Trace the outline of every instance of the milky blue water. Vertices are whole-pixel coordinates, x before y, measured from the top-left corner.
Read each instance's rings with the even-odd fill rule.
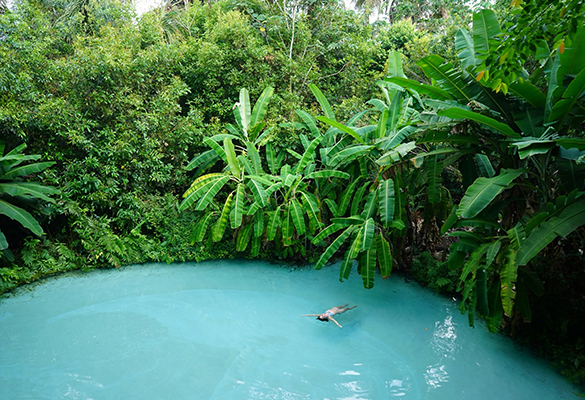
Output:
[[[576,399],[577,390],[544,364],[499,335],[490,334],[481,326],[470,328],[454,300],[445,299],[399,277],[377,281],[374,290],[362,289],[360,277],[353,274],[350,280],[340,284],[337,265],[317,272],[309,268],[295,269],[248,261],[216,261],[176,265],[154,264],[54,278],[0,300],[0,399],[14,399],[371,399]],[[348,302],[359,306],[335,318],[344,328],[299,315],[317,313]]]

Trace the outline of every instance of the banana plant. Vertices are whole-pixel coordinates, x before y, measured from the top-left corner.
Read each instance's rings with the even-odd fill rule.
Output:
[[[0,141],[0,186],[0,214],[5,216],[19,223],[23,227],[39,237],[43,234],[43,229],[30,212],[26,211],[23,207],[40,208],[40,200],[54,204],[54,200],[49,196],[59,193],[59,189],[49,186],[45,186],[38,183],[25,181],[28,176],[40,172],[56,163],[54,162],[44,162],[26,163],[40,159],[41,155],[26,155],[22,153],[27,147],[25,143],[4,154],[5,143]],[[5,257],[11,260],[13,256],[9,249],[9,245],[5,235],[0,229],[0,249]]]
[[[317,270],[321,268],[343,247],[347,247],[340,270],[341,282],[349,277],[355,260],[365,288],[372,288],[377,269],[384,278],[391,274],[393,259],[388,235],[390,231],[399,231],[405,228],[402,211],[396,207],[397,199],[399,204],[403,201],[400,191],[395,189],[395,180],[392,176],[393,170],[415,146],[414,141],[404,142],[415,131],[414,124],[417,114],[412,107],[412,98],[404,94],[402,89],[381,82],[384,100],[376,99],[369,102],[374,107],[367,112],[379,114],[375,124],[359,126],[358,121],[367,113],[361,113],[343,125],[329,116],[325,106],[325,115],[316,119],[330,125],[328,144],[321,149],[322,159],[328,166],[351,172],[351,179],[342,191],[328,191],[323,200],[332,216],[331,223],[314,237],[313,244],[324,243],[328,237],[330,242],[316,264]],[[391,53],[390,67],[403,76],[399,57],[393,57],[398,53]]]
[[[566,47],[543,65],[548,86],[539,89],[532,83],[537,78],[525,76],[503,82],[491,79],[482,61],[493,52],[502,33],[494,13],[488,9],[474,15],[472,35],[463,28],[457,33],[456,42],[462,69],[458,69],[436,56],[425,57],[419,64],[433,84],[428,85],[398,76],[389,78],[389,82],[425,96],[427,123],[425,141],[444,145],[460,154],[458,163],[466,191],[458,206],[454,207],[442,230],[443,234],[454,228],[451,234],[459,239],[450,248],[449,262],[452,268],[461,268],[462,311],[468,310],[471,325],[476,311],[485,316],[490,330],[498,330],[502,314],[512,317],[516,308],[525,320],[529,320],[528,289],[537,295],[542,293],[542,285],[530,267],[530,261],[539,254],[557,237],[565,237],[585,223],[583,212],[584,175],[581,163],[585,148],[583,138],[570,135],[584,122],[585,66],[585,30],[581,24],[566,41]]]

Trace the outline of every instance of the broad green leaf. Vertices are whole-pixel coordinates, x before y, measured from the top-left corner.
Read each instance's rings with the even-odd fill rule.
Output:
[[[374,146],[366,145],[355,145],[353,146],[347,147],[339,152],[331,156],[331,157],[328,161],[328,165],[334,166],[342,162],[354,159],[368,152]]]
[[[223,187],[230,179],[228,176],[224,176],[224,177],[217,179],[211,186],[205,194],[201,197],[196,206],[195,209],[199,211],[205,209],[215,196]]]
[[[314,195],[305,192],[301,192],[300,194],[304,207],[304,209],[311,222],[315,227],[319,228],[324,224],[320,220],[320,212],[318,202]]]
[[[388,77],[406,77],[403,71],[401,58],[402,56],[400,52],[396,51],[390,51],[388,61]]]
[[[253,108],[250,120],[250,126],[254,126],[257,124],[261,123],[266,113],[267,107],[271,97],[275,89],[271,87],[266,87],[263,92],[259,98],[256,102]]]
[[[377,250],[377,256],[381,274],[384,279],[390,276],[392,271],[393,262],[389,244],[383,236],[382,233],[378,233]]]
[[[275,237],[278,228],[280,224],[280,211],[281,209],[279,205],[276,210],[270,214],[268,225],[266,230],[267,240],[269,241],[273,241]]]
[[[304,179],[334,178],[349,179],[351,176],[347,173],[342,171],[334,170],[319,170],[306,175]]]
[[[241,175],[241,171],[237,157],[235,153],[233,142],[232,143],[231,139],[226,137],[224,140],[224,147],[229,167],[232,174],[238,177]]]
[[[387,226],[394,218],[395,197],[394,194],[394,182],[390,179],[386,179],[388,180],[383,180],[380,184],[378,191],[379,207],[381,219],[384,225]]]
[[[328,101],[321,91],[320,91],[316,85],[310,83],[309,87],[312,92],[321,106],[325,116],[329,119],[334,121],[337,119],[336,118]]]
[[[510,84],[509,88],[510,92],[524,100],[532,106],[536,108],[543,108],[546,103],[546,97],[543,92],[527,80],[522,80]]]
[[[473,14],[473,38],[475,53],[478,55],[488,55],[492,49],[491,42],[490,40],[501,33],[501,29],[494,11],[487,9],[482,10]]]
[[[205,138],[204,137],[203,142],[213,149],[218,156],[226,163],[228,163],[228,159],[225,151],[218,143],[213,140],[209,138]]]
[[[246,225],[238,231],[236,242],[236,251],[240,252],[245,251],[247,247],[251,240],[252,234],[252,230],[253,226],[249,224],[247,225]]]
[[[239,113],[240,119],[244,132],[247,133],[248,128],[250,125],[251,117],[249,93],[247,89],[243,88],[240,91],[239,104],[237,108]]]
[[[258,209],[255,214],[254,233],[254,237],[258,238],[262,236],[264,232],[264,212],[262,209]]]
[[[348,250],[341,265],[340,272],[340,282],[344,282],[343,281],[348,279],[350,275],[353,265],[354,259],[349,256],[350,251]]]
[[[321,256],[315,265],[315,269],[321,269],[331,258],[339,248],[347,239],[355,229],[355,226],[350,226],[337,237],[325,251]]]
[[[351,197],[355,194],[355,188],[360,179],[355,179],[344,191],[338,199],[337,202],[337,216],[343,216],[345,213],[348,205],[349,205]]]
[[[502,265],[502,269],[500,273],[501,283],[501,292],[502,306],[506,316],[513,317],[514,299],[516,294],[514,285],[516,281],[518,265],[515,261],[517,253],[510,245],[504,251],[505,257],[505,261]]]
[[[489,245],[489,246],[486,253],[486,268],[489,268],[492,264],[500,250],[501,246],[501,240],[497,240]]]
[[[254,236],[251,240],[251,247],[250,252],[253,257],[257,257],[259,255],[260,249],[262,243],[262,239],[263,238]]]
[[[237,186],[233,207],[230,213],[230,223],[232,229],[237,229],[242,224],[242,220],[244,212],[244,187],[242,183]]]
[[[263,173],[261,160],[258,151],[254,145],[254,144],[250,142],[246,142],[247,148],[247,153],[251,159],[255,174],[259,174]]]
[[[328,206],[330,211],[332,215],[336,216],[340,215],[338,213],[338,207],[336,203],[332,200],[328,198],[327,198],[322,201]]]
[[[253,179],[247,179],[247,185],[251,191],[255,201],[262,207],[266,206],[267,202],[268,195],[263,187],[260,183]]]
[[[359,207],[363,199],[363,195],[364,193],[368,188],[370,183],[368,182],[367,182],[361,186],[355,193],[351,202],[350,215],[357,215]]]
[[[520,138],[522,137],[506,124],[500,122],[490,117],[471,111],[462,109],[457,107],[455,107],[448,109],[439,111],[438,115],[454,119],[465,119],[474,121],[487,126],[511,138]]]
[[[376,209],[378,205],[378,193],[377,189],[368,194],[364,208],[361,214],[362,219],[367,219],[373,217],[376,211]]]
[[[209,212],[203,216],[195,226],[190,239],[190,244],[192,245],[196,242],[200,242],[204,239],[207,228],[209,224],[215,213]]]
[[[581,199],[576,202],[569,205],[557,216],[552,217],[533,230],[523,243],[522,243],[517,255],[516,261],[518,265],[524,266],[558,236],[565,237],[579,227],[585,224],[585,200]]]
[[[476,284],[475,291],[477,295],[477,302],[476,307],[480,314],[484,316],[489,315],[488,295],[487,284],[487,277],[486,270],[482,268],[478,268],[476,272]]]
[[[488,249],[489,243],[484,243],[479,246],[470,256],[463,269],[461,273],[460,279],[463,281],[468,281],[470,272],[472,275],[472,279],[475,278],[476,270],[479,265],[481,260]]]
[[[356,259],[360,253],[363,240],[363,236],[364,232],[363,229],[359,229],[361,230],[358,230],[356,235],[349,249],[348,256],[353,259]]]
[[[368,250],[372,248],[373,239],[374,237],[375,224],[374,219],[370,218],[364,222],[363,227],[363,232],[361,250],[363,251]]]
[[[215,150],[211,149],[204,152],[200,154],[192,160],[189,163],[185,168],[188,171],[192,170],[198,166],[207,164],[213,161],[216,161],[219,157]]]
[[[503,311],[501,297],[501,286],[499,280],[495,280],[497,281],[492,282],[488,290],[488,302],[490,314],[486,318],[486,322],[488,326],[489,331],[493,333],[499,331],[501,324],[501,320],[503,315]]]
[[[282,229],[283,243],[286,247],[292,244],[292,238],[294,234],[294,230],[293,213],[290,206],[284,210],[284,214],[285,218],[283,221]]]
[[[585,91],[585,67],[571,82],[563,94],[561,99],[553,106],[548,119],[549,122],[556,121],[557,130],[559,130],[566,124],[566,120],[570,118],[571,113],[579,115],[579,120],[582,121],[583,117],[583,94]],[[576,104],[580,101],[580,105]],[[573,121],[569,120],[570,124]]]
[[[390,165],[401,160],[405,156],[411,151],[416,148],[416,142],[412,141],[412,142],[405,143],[398,146],[386,153],[376,161],[377,164],[382,165]]]
[[[508,237],[510,241],[511,244],[510,244],[513,249],[517,251],[521,246],[522,241],[525,239],[525,231],[523,226],[522,223],[517,223],[516,226],[515,226],[507,231]]]
[[[418,60],[417,64],[428,77],[436,81],[436,85],[450,94],[455,99],[461,101],[465,104],[469,103],[472,99],[466,91],[466,82],[463,81],[461,73],[458,70],[454,69],[452,64],[444,61],[444,59],[437,55],[431,55]]]
[[[214,242],[220,241],[223,237],[228,220],[229,214],[230,213],[233,201],[233,196],[234,192],[229,194],[229,195],[224,204],[220,217],[216,223],[213,230],[212,234],[212,238]]]
[[[476,155],[475,153],[475,159],[479,169],[483,177],[490,178],[494,177],[495,173],[495,171],[488,157],[484,154],[477,153]]]
[[[301,235],[305,234],[306,228],[304,218],[304,214],[302,210],[301,206],[296,198],[293,198],[291,201],[292,216],[293,222],[298,234]]]
[[[503,169],[498,176],[491,178],[485,178],[481,177],[476,180],[467,190],[459,205],[457,212],[458,217],[463,218],[472,218],[476,216],[494,200],[494,198],[510,185],[513,180],[526,172],[522,169],[510,170]]]
[[[324,229],[317,235],[312,240],[313,244],[317,244],[330,235],[348,226],[350,226],[353,224],[347,224],[347,225],[335,223],[332,223],[332,224],[328,226]]]
[[[358,142],[365,145],[365,143],[363,139],[359,136],[359,134],[352,129],[332,119],[325,117],[321,116],[317,118],[317,119],[330,125],[350,135],[351,136]]]
[[[0,200],[0,215],[4,215],[13,220],[18,222],[25,228],[31,231],[34,235],[40,236],[43,234],[43,230],[38,222],[34,218],[32,215],[23,209],[14,205],[3,200]]]
[[[5,236],[0,230],[0,251],[6,250],[9,246]],[[3,149],[0,149],[0,155],[3,151]],[[0,143],[0,146],[2,146],[2,143]]]
[[[448,217],[445,221],[440,231],[441,235],[445,235],[449,229],[451,229],[458,219],[457,214],[458,205],[454,205]]]
[[[45,186],[32,182],[18,182],[14,182],[0,183],[0,194],[4,193],[11,196],[33,197],[39,199],[49,202],[54,203],[54,200],[47,195],[59,193],[59,190],[51,186]]]
[[[184,210],[188,208],[191,204],[201,198],[217,181],[226,178],[230,179],[227,175],[218,173],[204,175],[198,178],[194,181],[189,189],[183,194],[184,200],[179,206],[179,210]]]
[[[363,283],[364,288],[369,289],[373,288],[374,284],[375,273],[376,267],[376,248],[374,247],[365,251],[360,260],[361,268],[361,272]]]
[[[309,129],[310,132],[316,137],[321,136],[321,134],[316,124],[316,121],[311,115],[304,111],[300,110],[296,110],[297,115],[299,115],[305,124]]]
[[[413,90],[418,93],[422,95],[426,95],[432,99],[443,100],[451,100],[454,98],[446,91],[441,88],[434,86],[423,84],[414,80],[398,77],[394,77],[387,79],[387,81],[398,85],[404,88]]]
[[[4,176],[0,175],[2,179],[13,179],[20,176],[25,176],[37,173],[55,164],[55,162],[51,161],[49,162],[45,162],[30,164],[14,168],[7,172],[3,175]]]
[[[435,156],[428,157],[425,161],[427,165],[426,171],[428,186],[427,195],[428,193],[428,200],[430,204],[437,204],[441,202],[441,187],[442,182],[441,175],[443,171],[443,162],[439,159],[437,155],[433,155]]]
[[[305,168],[308,163],[312,160],[315,155],[315,150],[324,138],[322,136],[318,136],[312,141],[307,149],[306,149],[295,170],[295,173],[301,173]]]
[[[456,32],[455,44],[456,50],[458,53],[458,57],[461,61],[461,66],[463,70],[467,70],[471,66],[475,66],[477,61],[475,55],[474,45],[473,40],[471,36],[465,28],[461,28]]]

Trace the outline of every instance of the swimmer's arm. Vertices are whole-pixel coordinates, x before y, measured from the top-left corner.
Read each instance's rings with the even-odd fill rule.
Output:
[[[310,314],[306,315],[301,315],[301,317],[310,317],[319,316],[322,314]]]
[[[335,324],[341,328],[343,327],[335,320],[335,319],[330,316],[329,319],[330,320],[334,322]]]

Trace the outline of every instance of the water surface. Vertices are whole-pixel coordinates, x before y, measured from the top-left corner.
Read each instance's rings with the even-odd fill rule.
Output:
[[[457,302],[432,293],[399,277],[384,280],[377,278],[374,290],[363,290],[360,277],[353,274],[350,280],[340,284],[338,265],[318,271],[308,268],[294,269],[249,261],[215,261],[173,265],[151,264],[50,279],[0,300],[0,398],[11,399],[352,399],[522,399],[577,399],[578,390],[540,361],[501,336],[488,333],[484,327],[468,328],[467,317],[459,314]],[[343,328],[299,315],[319,312],[348,302],[359,306],[336,318]]]

